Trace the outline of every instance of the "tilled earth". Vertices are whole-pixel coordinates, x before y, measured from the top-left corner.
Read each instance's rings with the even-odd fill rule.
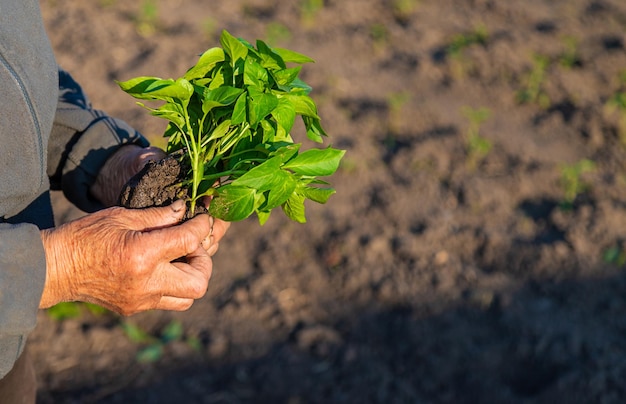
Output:
[[[274,2],[269,0],[194,1],[184,0],[128,2],[114,1],[44,0],[43,12],[58,62],[84,86],[96,107],[127,120],[160,145],[164,122],[149,116],[113,83],[139,75],[180,77],[203,50],[217,45],[221,28],[251,41],[257,38],[312,56],[317,62],[304,68],[303,77],[312,86],[331,145],[348,150],[343,165],[330,181],[338,191],[325,206],[307,205],[308,224],[290,223],[279,211],[261,228],[254,218],[233,224],[215,259],[214,275],[207,295],[185,313],[149,312],[125,320],[109,313],[96,315],[84,310],[81,316],[57,322],[43,312],[29,346],[37,364],[41,403],[242,403],[265,402],[288,403],[552,403],[620,403],[626,401],[626,86],[626,4],[621,0],[343,0]],[[182,334],[162,345],[163,355],[140,361],[145,344],[132,341],[121,325],[132,324],[159,338],[170,324],[182,324]],[[56,194],[58,222],[80,216]]]

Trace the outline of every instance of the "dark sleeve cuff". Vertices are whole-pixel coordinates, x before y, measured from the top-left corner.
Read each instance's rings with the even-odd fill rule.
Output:
[[[92,212],[103,208],[102,204],[90,195],[89,190],[105,161],[120,147],[127,144],[134,144],[145,147],[150,143],[135,130],[123,121],[107,116],[101,111],[94,109],[80,87],[67,72],[59,69],[59,100],[55,120],[48,147],[48,173],[52,189],[61,189],[69,200],[84,212]]]

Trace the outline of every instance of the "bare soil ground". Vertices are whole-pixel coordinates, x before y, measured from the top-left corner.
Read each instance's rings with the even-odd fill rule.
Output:
[[[142,110],[113,83],[139,75],[179,77],[205,49],[216,45],[221,28],[246,39],[269,38],[274,44],[305,53],[318,62],[305,67],[303,77],[311,86],[333,146],[348,150],[342,169],[331,181],[338,191],[326,206],[308,205],[308,224],[295,224],[276,213],[262,229],[254,219],[233,224],[215,259],[214,276],[207,296],[185,313],[150,312],[124,320],[108,313],[55,321],[42,312],[30,346],[37,363],[41,403],[256,403],[497,403],[622,403],[626,398],[626,126],[618,108],[609,108],[610,101],[626,89],[626,3],[621,0],[538,0],[516,1],[472,0],[326,0],[316,14],[302,13],[305,1],[235,0],[224,1],[158,0],[151,2],[44,0],[43,13],[59,63],[85,87],[95,106],[123,118],[158,142],[165,124]],[[156,337],[174,320],[183,324],[183,337],[165,345],[161,359],[141,363],[136,356],[144,346],[130,340],[120,325],[127,320]],[[485,107],[491,112],[474,137],[466,111]],[[564,183],[564,172],[585,159],[595,162],[594,168]],[[82,214],[64,207],[59,196],[58,222]]]

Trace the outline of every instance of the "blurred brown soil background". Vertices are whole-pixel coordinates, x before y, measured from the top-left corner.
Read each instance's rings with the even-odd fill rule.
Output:
[[[305,66],[302,78],[310,84],[332,146],[348,150],[343,165],[330,181],[338,191],[325,206],[307,205],[308,224],[291,223],[279,211],[261,228],[254,218],[233,224],[215,259],[214,274],[207,296],[185,313],[151,312],[124,319],[108,313],[96,315],[84,309],[80,316],[59,321],[42,312],[30,343],[40,380],[40,403],[510,403],[620,403],[626,401],[626,43],[626,3],[621,0],[299,0],[278,2],[267,0],[194,1],[42,0],[43,13],[59,63],[83,85],[95,106],[126,120],[160,145],[165,122],[151,117],[113,83],[140,75],[179,77],[209,47],[217,46],[221,28],[250,41],[260,38],[313,57],[317,63]],[[130,324],[163,341],[168,325],[179,324],[183,330],[151,360],[139,360],[148,343],[134,342],[122,326]],[[80,216],[58,196],[57,222]]]

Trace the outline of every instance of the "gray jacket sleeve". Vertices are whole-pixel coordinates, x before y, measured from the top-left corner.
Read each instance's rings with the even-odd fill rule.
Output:
[[[67,72],[59,69],[59,100],[53,128],[48,145],[48,165],[47,169],[52,189],[61,189],[69,200],[85,212],[93,212],[103,208],[102,204],[90,195],[89,189],[107,158],[124,144],[136,144],[144,147],[150,144],[135,130],[123,121],[107,116],[103,112],[94,109],[80,87]]]
[[[10,371],[23,349],[26,339],[26,335],[35,327],[38,308],[45,280],[45,255],[38,228],[31,224],[23,224],[13,225],[5,223],[0,223],[0,287],[0,307],[2,311],[0,318],[0,379]]]

